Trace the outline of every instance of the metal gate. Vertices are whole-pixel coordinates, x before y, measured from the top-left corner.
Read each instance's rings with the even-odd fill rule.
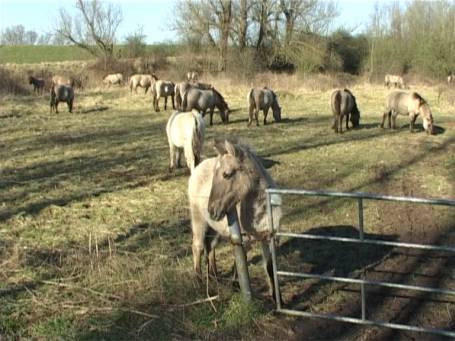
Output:
[[[275,237],[279,236],[306,239],[334,241],[338,242],[387,246],[414,249],[440,251],[455,254],[455,247],[449,246],[441,246],[370,239],[364,238],[364,215],[363,204],[364,200],[376,200],[406,202],[420,204],[450,206],[455,207],[455,200],[433,199],[416,198],[412,197],[386,196],[367,193],[352,193],[325,191],[286,189],[267,189],[267,208],[269,220],[269,226],[272,231],[276,230]],[[367,319],[365,287],[368,285],[440,294],[455,296],[455,290],[450,290],[394,283],[344,277],[338,277],[316,274],[282,271],[278,269],[276,250],[276,239],[272,238],[270,244],[272,256],[274,281],[276,292],[277,312],[298,316],[319,318],[364,325],[378,326],[401,330],[431,333],[455,338],[455,332],[447,330],[421,327]],[[348,198],[358,201],[358,224],[359,234],[358,238],[350,238],[299,233],[281,232],[275,229],[272,214],[272,208],[275,202],[280,204],[281,200],[273,200],[274,194],[283,195],[316,196]],[[280,297],[279,277],[295,277],[309,279],[319,279],[360,285],[361,305],[361,318],[357,318],[328,314],[324,314],[282,308]]]

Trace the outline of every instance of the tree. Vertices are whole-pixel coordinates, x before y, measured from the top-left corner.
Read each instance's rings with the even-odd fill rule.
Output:
[[[139,27],[135,32],[131,33],[125,37],[125,42],[126,46],[127,54],[128,57],[133,58],[140,57],[144,55],[146,50],[146,45],[145,40],[146,36],[143,32],[143,27]]]
[[[94,56],[103,56],[105,61],[105,67],[107,67],[107,62],[113,58],[114,45],[116,41],[116,32],[123,18],[120,7],[109,3],[98,0],[77,0],[75,8],[80,12],[73,19],[64,9],[60,9],[60,14],[56,29],[56,34],[65,40],[77,46],[86,50]]]

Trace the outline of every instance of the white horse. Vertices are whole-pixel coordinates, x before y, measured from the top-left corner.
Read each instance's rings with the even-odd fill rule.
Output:
[[[201,114],[196,109],[189,112],[176,112],[172,114],[167,123],[166,130],[170,151],[170,165],[169,170],[173,171],[176,166],[180,168],[180,160],[182,148],[189,169],[192,172],[196,166],[200,163],[204,140],[205,130],[205,122]]]
[[[123,83],[123,76],[121,73],[117,73],[115,74],[110,74],[106,76],[103,80],[107,87],[108,86],[117,84],[120,85]]]

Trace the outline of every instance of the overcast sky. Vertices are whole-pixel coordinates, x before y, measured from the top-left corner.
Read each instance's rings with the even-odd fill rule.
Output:
[[[122,41],[125,36],[141,27],[147,36],[147,42],[151,43],[178,40],[177,33],[173,31],[171,23],[175,4],[178,0],[115,0],[111,1],[120,5],[124,18],[120,27],[118,36]],[[0,0],[0,31],[9,26],[22,24],[28,30],[33,30],[41,34],[52,31],[59,9],[63,7],[70,13],[74,13],[74,0]],[[357,28],[356,32],[360,32],[368,20],[377,0],[338,0],[338,7],[341,13],[335,22],[336,26],[342,25],[348,27]],[[386,1],[382,0],[381,4]]]

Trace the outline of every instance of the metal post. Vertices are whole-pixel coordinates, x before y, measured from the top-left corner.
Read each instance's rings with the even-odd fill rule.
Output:
[[[237,212],[235,208],[227,213],[227,217],[230,233],[231,239],[234,249],[235,260],[239,282],[240,287],[242,294],[244,298],[247,302],[251,301],[252,296],[249,276],[247,264],[246,259],[246,254],[243,248],[242,243],[242,238],[239,225]]]
[[[275,292],[275,299],[277,307],[277,311],[281,311],[281,298],[279,285],[278,278],[278,272],[276,254],[275,236],[273,235],[274,229],[273,216],[272,211],[271,198],[271,194],[267,191],[266,196],[267,212],[269,225],[271,234],[270,245],[270,249],[272,257],[273,275],[274,286]]]
[[[358,201],[359,219],[358,223],[359,225],[359,237],[362,242],[364,239],[364,230],[363,203],[363,199],[359,197]],[[361,316],[362,320],[366,321],[366,294],[365,285],[362,281],[361,286]],[[363,271],[362,274],[362,278],[364,281],[365,277],[365,271]],[[364,245],[363,242],[362,245]]]

